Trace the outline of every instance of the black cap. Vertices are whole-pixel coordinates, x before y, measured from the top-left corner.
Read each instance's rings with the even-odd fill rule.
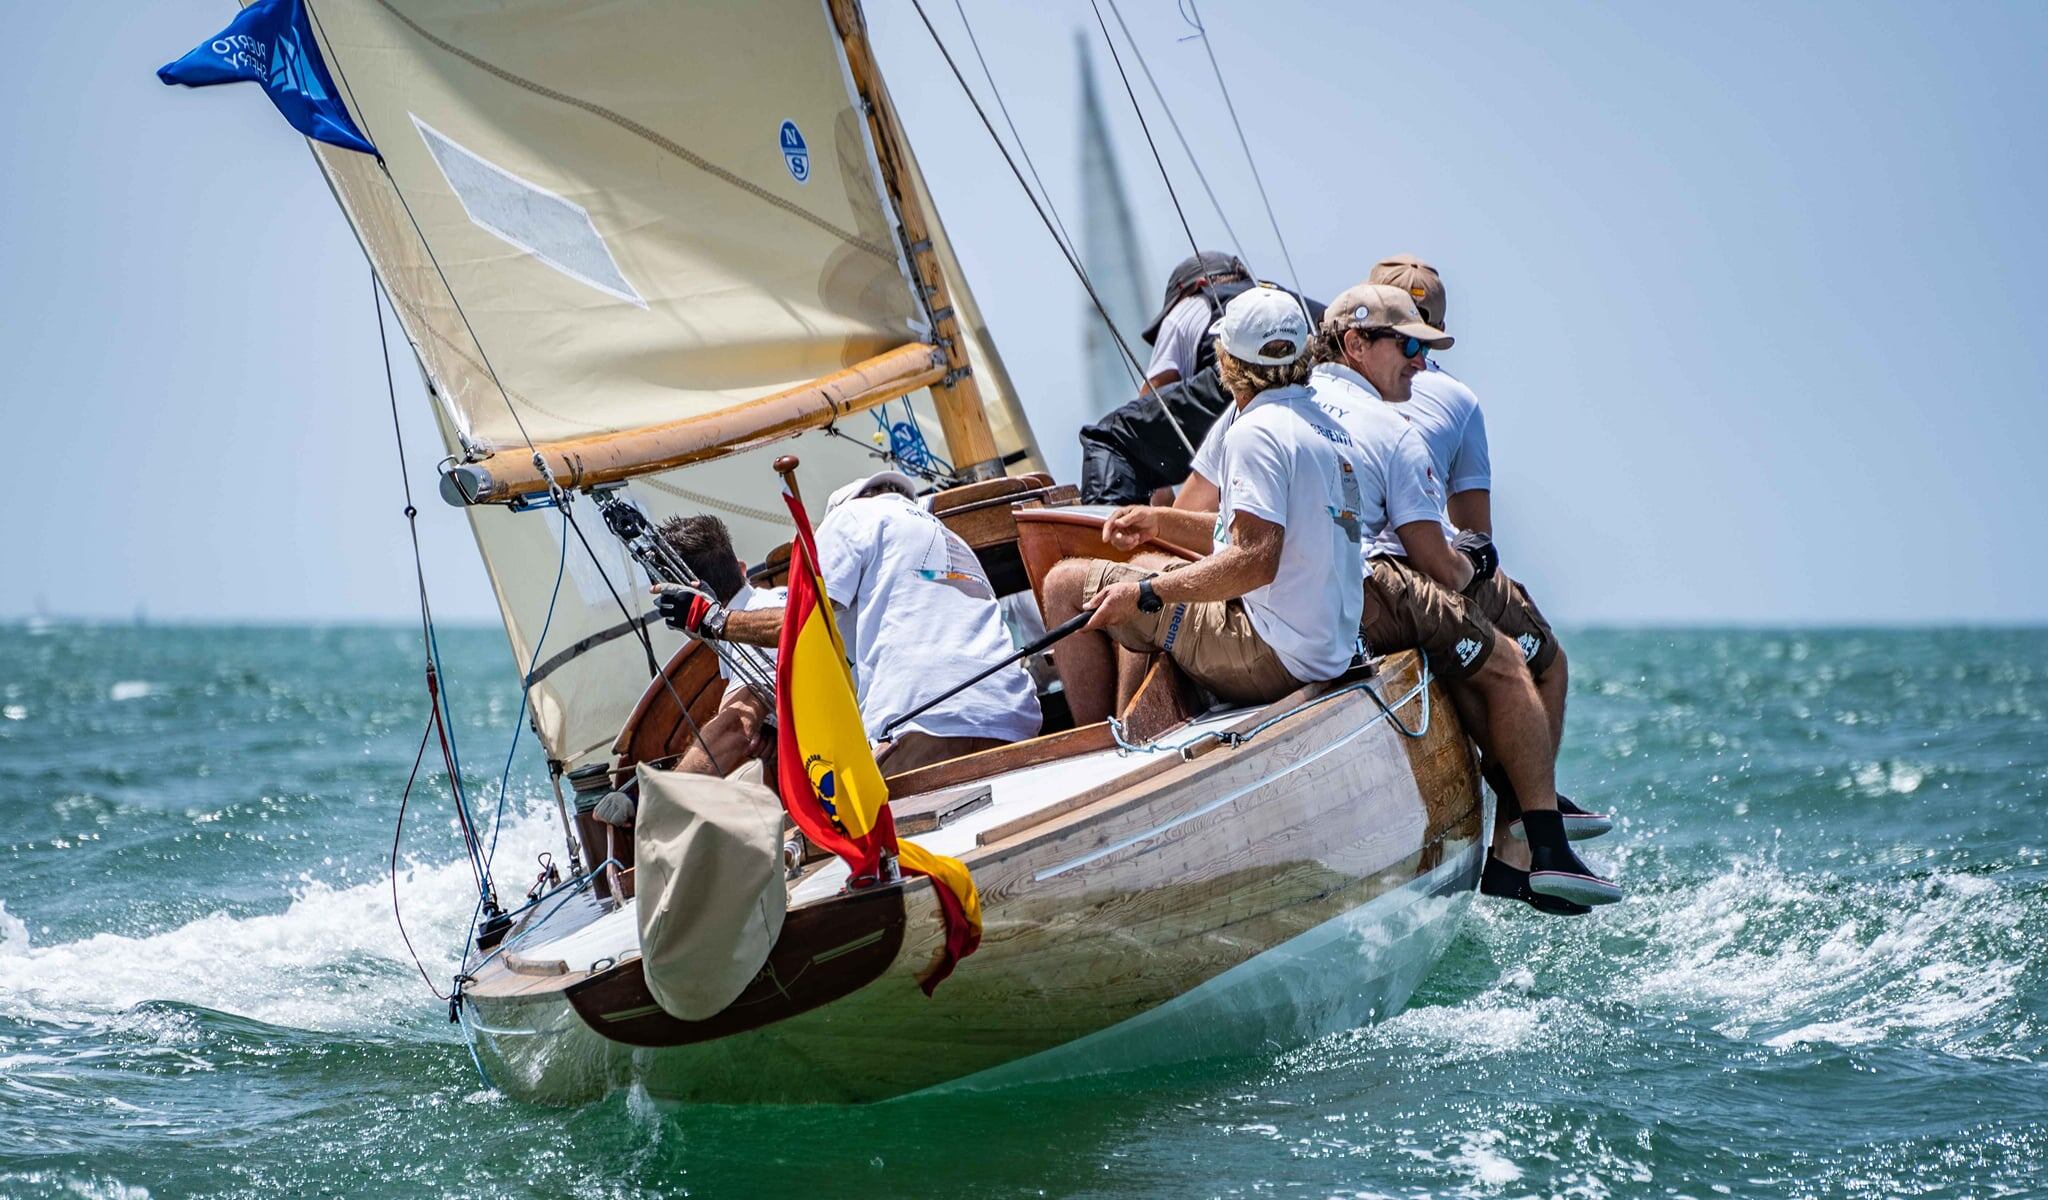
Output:
[[[1170,275],[1162,308],[1141,334],[1147,344],[1155,343],[1159,329],[1166,316],[1179,301],[1197,293],[1205,285],[1240,278],[1250,278],[1250,272],[1243,262],[1234,255],[1211,251],[1201,251],[1178,264]]]

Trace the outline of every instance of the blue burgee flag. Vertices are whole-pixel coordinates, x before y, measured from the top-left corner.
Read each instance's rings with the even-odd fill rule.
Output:
[[[302,0],[260,0],[246,8],[218,35],[156,72],[163,83],[197,87],[244,81],[260,82],[279,111],[295,129],[311,139],[374,155],[378,152],[354,124],[345,107],[335,96],[335,87],[320,54]]]

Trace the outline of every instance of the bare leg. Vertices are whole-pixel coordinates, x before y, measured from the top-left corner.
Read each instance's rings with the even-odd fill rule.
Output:
[[[1077,726],[1102,721],[1112,714],[1118,680],[1117,647],[1104,633],[1084,630],[1066,637],[1053,652],[1054,665],[1060,675],[1069,709]],[[1048,625],[1056,626],[1081,612],[1081,595],[1088,569],[1086,560],[1066,559],[1053,566],[1043,581]]]
[[[755,738],[748,715],[735,705],[721,709],[701,727],[702,740],[694,738],[675,768],[679,772],[709,775],[725,775],[745,764],[754,748]]]
[[[1493,744],[1487,710],[1477,688],[1469,683],[1451,686],[1448,690],[1468,737],[1481,749],[1484,769],[1490,776],[1502,773],[1498,756]],[[1502,803],[1496,806],[1496,817],[1493,827],[1490,852],[1508,866],[1526,871],[1530,864],[1529,850],[1525,841],[1511,837],[1508,828],[1520,811]],[[1496,796],[1507,790],[1495,785]]]
[[[1542,676],[1534,681],[1550,728],[1553,758],[1560,752],[1565,721],[1568,686],[1568,667],[1565,655],[1561,648]]]
[[[1500,761],[1524,811],[1555,811],[1554,758],[1549,726],[1539,694],[1513,642],[1496,633],[1493,650],[1480,670],[1469,681],[1483,700],[1489,752]]]

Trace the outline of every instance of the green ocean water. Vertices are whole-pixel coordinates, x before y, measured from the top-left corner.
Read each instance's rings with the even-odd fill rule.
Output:
[[[489,1091],[397,937],[386,873],[395,807],[423,717],[416,631],[394,628],[0,627],[0,1197],[1307,1196],[2048,1196],[2048,631],[1577,632],[1565,790],[1624,814],[1620,830],[1586,849],[1632,890],[1624,906],[1569,923],[1482,903],[1405,1013],[1298,1048],[1158,1072],[852,1109],[668,1108],[626,1091],[576,1110],[529,1107]],[[400,862],[405,922],[437,982],[450,973],[472,894],[441,782],[420,794]],[[461,751],[474,794],[494,800],[518,704],[502,635],[483,629],[442,633]],[[496,874],[515,895],[559,837],[530,738],[515,753]]]

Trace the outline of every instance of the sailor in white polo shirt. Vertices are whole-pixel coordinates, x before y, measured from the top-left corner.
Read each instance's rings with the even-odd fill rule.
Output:
[[[1099,559],[1067,559],[1055,565],[1044,583],[1049,622],[1060,622],[1086,608],[1095,614],[1085,629],[1064,642],[1055,656],[1076,722],[1101,721],[1111,710],[1118,692],[1115,644],[1137,652],[1166,652],[1185,673],[1217,696],[1233,703],[1267,703],[1306,683],[1332,679],[1350,667],[1358,651],[1359,578],[1366,524],[1385,504],[1351,438],[1304,386],[1309,320],[1300,302],[1283,292],[1261,286],[1231,299],[1217,325],[1218,368],[1237,408],[1223,451],[1221,504],[1213,515],[1143,505],[1119,510],[1103,530],[1106,540],[1125,547],[1151,537],[1214,551],[1195,563],[1157,575],[1138,565]]]
[[[914,499],[914,480],[892,469],[852,482],[834,492],[815,531],[822,578],[849,642],[862,717],[870,737],[878,737],[891,721],[1012,653],[992,586],[971,549]],[[1042,716],[1028,672],[1020,665],[998,672],[919,714],[878,747],[878,762],[891,774],[1030,737],[1038,732]],[[775,646],[781,632],[782,610],[732,611],[690,593],[665,593],[662,607],[671,624],[694,634],[759,646]]]
[[[1554,785],[1555,748],[1538,691],[1513,642],[1501,634],[1471,596],[1476,564],[1452,550],[1441,499],[1418,521],[1392,529],[1401,553],[1374,555],[1365,581],[1364,636],[1375,653],[1417,648],[1451,687],[1469,732],[1499,765],[1521,805],[1531,853],[1522,898],[1549,912],[1584,912],[1584,906],[1618,901],[1621,891],[1582,863],[1571,850]],[[1410,295],[1400,288],[1367,282],[1348,290],[1331,303],[1315,342],[1313,384],[1320,390],[1350,398],[1339,410],[1365,409],[1385,417],[1410,401],[1412,380],[1422,371],[1426,350],[1449,348],[1452,337],[1423,320]],[[1352,424],[1357,439],[1369,446],[1385,425]],[[1414,427],[1402,420],[1402,438],[1419,439]]]
[[[1492,475],[1485,416],[1476,394],[1431,356],[1411,379],[1408,399],[1386,406],[1407,420],[1427,445],[1435,469],[1445,484],[1447,536],[1472,559],[1477,573],[1465,592],[1497,629],[1516,645],[1535,683],[1548,721],[1554,753],[1561,747],[1568,689],[1568,663],[1559,639],[1521,581],[1500,570],[1491,517]],[[1519,896],[1514,876],[1529,866],[1512,783],[1495,760],[1482,760],[1482,773],[1502,801],[1492,860],[1484,889],[1491,894]],[[1392,286],[1408,292],[1426,323],[1445,328],[1447,292],[1438,269],[1414,255],[1393,255],[1374,265],[1367,282]],[[1560,793],[1558,806],[1573,841],[1596,837],[1612,829],[1611,816],[1584,810]],[[1383,537],[1369,552],[1374,555],[1403,555],[1399,542]]]

